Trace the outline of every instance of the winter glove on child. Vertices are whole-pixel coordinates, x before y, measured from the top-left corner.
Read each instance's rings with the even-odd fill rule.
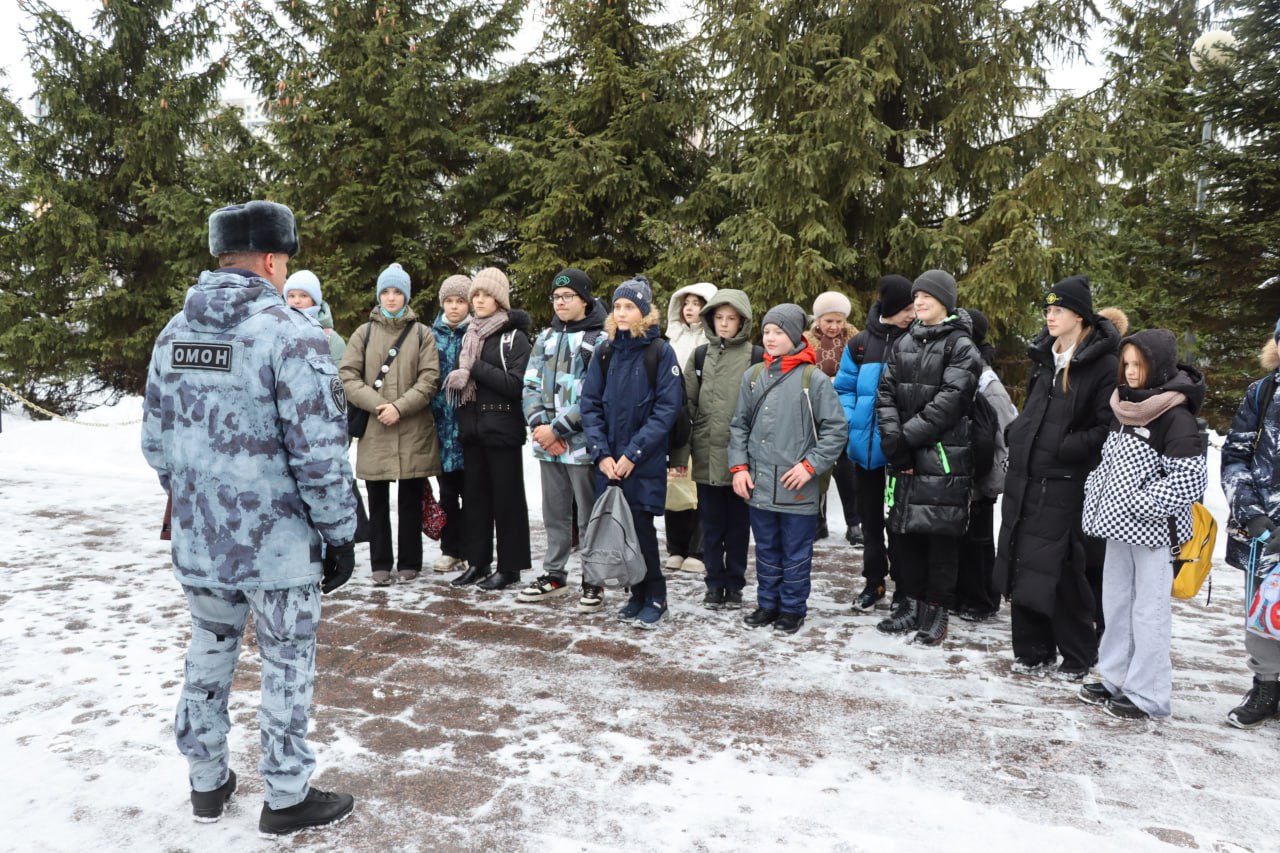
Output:
[[[1259,537],[1266,531],[1273,531],[1275,526],[1268,516],[1264,515],[1259,515],[1248,521],[1245,526],[1250,539],[1255,539]]]
[[[323,573],[322,592],[327,594],[337,589],[346,583],[352,575],[355,563],[354,543],[346,543],[341,545],[327,545],[323,565]]]

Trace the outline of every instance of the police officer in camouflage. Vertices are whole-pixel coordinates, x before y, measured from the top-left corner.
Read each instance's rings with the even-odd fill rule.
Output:
[[[347,450],[346,399],[324,335],[314,319],[288,307],[281,293],[298,241],[293,212],[278,203],[255,201],[216,210],[209,219],[209,245],[221,268],[203,273],[153,347],[146,390],[141,449],[173,501],[172,552],[175,573],[187,597],[193,623],[184,684],[175,719],[176,744],[188,760],[193,812],[197,821],[216,821],[237,786],[227,747],[229,697],[246,618],[253,614],[261,659],[260,766],[266,793],[258,828],[266,835],[280,835],[341,820],[353,810],[353,796],[323,792],[308,785],[316,762],[306,740],[314,674],[320,597],[347,582],[354,566],[355,505]]]

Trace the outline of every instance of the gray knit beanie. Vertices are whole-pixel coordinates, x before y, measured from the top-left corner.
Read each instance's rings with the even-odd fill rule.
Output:
[[[912,294],[923,291],[937,299],[945,308],[948,314],[955,313],[958,295],[957,284],[953,276],[942,270],[934,269],[923,272],[912,284]]]
[[[761,324],[761,328],[771,324],[781,329],[795,347],[801,343],[804,331],[808,324],[808,316],[802,307],[793,303],[783,303],[772,308],[766,313]]]

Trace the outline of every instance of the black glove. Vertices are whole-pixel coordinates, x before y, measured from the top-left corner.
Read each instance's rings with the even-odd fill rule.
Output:
[[[1265,532],[1272,532],[1274,541],[1274,537],[1275,525],[1267,515],[1259,515],[1250,520],[1245,526],[1250,539],[1257,539]]]
[[[322,592],[326,594],[336,590],[347,582],[353,573],[355,562],[354,543],[346,543],[341,545],[327,545],[323,565],[323,573]]]
[[[1280,536],[1273,534],[1268,540],[1263,550],[1265,554],[1275,554],[1280,553]]]

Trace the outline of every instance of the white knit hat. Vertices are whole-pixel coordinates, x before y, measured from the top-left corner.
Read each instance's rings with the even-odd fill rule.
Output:
[[[818,296],[813,303],[813,315],[815,319],[819,319],[823,316],[830,313],[837,313],[846,318],[850,315],[852,308],[850,300],[844,294],[834,291],[826,291]]]

